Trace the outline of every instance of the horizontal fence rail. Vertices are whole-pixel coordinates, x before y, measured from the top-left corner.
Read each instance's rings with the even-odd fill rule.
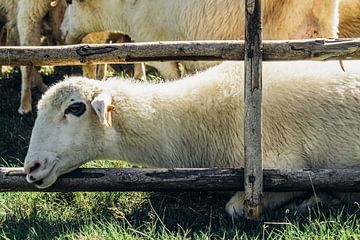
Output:
[[[241,168],[195,168],[163,169],[131,168],[81,168],[60,177],[54,185],[50,188],[41,190],[26,182],[25,175],[22,168],[0,168],[0,192],[30,191],[63,192],[96,191],[198,191],[202,190],[219,191],[240,191],[244,190],[244,170]],[[360,169],[304,169],[295,171],[274,169],[264,169],[263,182],[264,191],[314,191],[337,191],[342,192],[353,191],[355,192],[360,191]]]
[[[160,42],[138,43],[106,44],[95,44],[89,45],[85,44],[60,46],[49,46],[47,47],[35,46],[0,47],[0,65],[32,65],[36,66],[47,65],[81,65],[93,63],[123,63],[157,61],[202,60],[207,61],[240,60],[244,60],[244,56],[245,46],[244,41],[184,41],[182,42]],[[345,59],[360,60],[360,39],[318,39],[316,40],[268,41],[263,41],[263,61],[296,60],[332,60]]]

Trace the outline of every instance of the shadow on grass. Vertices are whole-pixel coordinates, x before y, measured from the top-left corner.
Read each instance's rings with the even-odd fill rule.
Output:
[[[224,211],[224,207],[231,195],[230,193],[212,192],[189,193],[151,193],[140,197],[134,193],[100,193],[92,195],[81,195],[82,200],[76,199],[76,194],[72,193],[63,194],[59,193],[50,193],[36,197],[30,213],[20,208],[14,209],[17,205],[12,206],[12,213],[4,216],[0,221],[0,235],[12,239],[46,239],[65,238],[79,239],[82,235],[86,239],[93,234],[105,235],[110,234],[114,236],[123,234],[127,232],[133,232],[133,236],[157,239],[161,236],[174,236],[182,238],[201,238],[205,236],[214,239],[237,239],[244,236],[248,239],[286,239],[307,233],[315,235],[325,233],[329,231],[333,234],[341,234],[349,229],[350,234],[360,234],[359,228],[355,229],[360,223],[359,216],[359,206],[345,208],[338,211],[323,209],[319,216],[316,210],[307,215],[289,214],[282,210],[274,212],[265,212],[264,221],[258,222],[246,221],[241,218],[232,220]],[[69,217],[60,209],[68,209],[72,209],[73,216]],[[41,211],[54,209],[54,214],[49,215]],[[42,209],[43,204],[49,205]]]
[[[85,223],[81,219],[75,220],[67,220],[61,221],[57,220],[53,221],[44,220],[38,217],[36,211],[34,211],[27,217],[16,219],[8,219],[1,224],[0,230],[0,234],[10,239],[53,239],[59,237],[64,236],[64,234],[70,230],[74,233]]]
[[[134,227],[139,227],[143,226],[144,222],[157,222],[156,227],[156,231],[160,233],[166,232],[172,234],[186,231],[190,237],[198,236],[200,232],[214,238],[231,239],[236,239],[244,235],[250,239],[263,238],[267,236],[277,235],[281,235],[286,227],[290,231],[303,232],[313,228],[322,227],[315,224],[333,226],[334,224],[340,227],[350,223],[353,227],[360,223],[359,214],[360,210],[359,206],[348,206],[337,209],[321,208],[319,213],[316,209],[309,209],[308,214],[301,214],[297,212],[290,212],[286,209],[279,209],[275,211],[268,211],[264,213],[263,220],[258,222],[246,220],[242,218],[233,219],[225,213],[224,208],[225,205],[232,195],[230,192],[204,192],[198,193],[195,192],[191,193],[155,193],[151,194],[148,200],[129,214],[128,219]],[[332,231],[336,231],[335,227]]]

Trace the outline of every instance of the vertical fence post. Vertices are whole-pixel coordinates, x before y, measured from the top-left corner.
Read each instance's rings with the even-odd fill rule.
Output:
[[[261,141],[261,126],[262,74],[262,57],[261,53],[262,47],[261,42],[262,38],[261,33],[261,0],[246,0],[245,15],[246,15],[245,38],[245,65],[244,112],[244,142],[245,164],[244,180],[245,188],[244,217],[248,219],[259,220],[261,216],[262,208],[263,180]]]

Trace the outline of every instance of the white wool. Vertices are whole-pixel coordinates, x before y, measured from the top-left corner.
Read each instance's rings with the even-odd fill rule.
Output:
[[[15,45],[27,45],[32,46],[41,45],[41,37],[44,32],[45,26],[50,29],[49,37],[47,36],[52,44],[62,44],[60,26],[62,22],[67,5],[65,0],[12,0],[10,1],[0,0],[0,11],[1,9],[1,4],[8,5],[11,3],[14,9],[13,13],[10,19],[14,26],[15,31],[19,36],[15,38],[17,41]],[[47,87],[43,82],[39,73],[29,66],[21,66],[22,79],[21,102],[19,112],[21,114],[27,113],[31,111],[31,84],[35,84],[41,91],[45,91]],[[83,68],[83,75],[90,78],[98,78],[102,79],[104,76],[104,69],[100,69],[100,73],[97,75],[96,65],[88,65]],[[85,42],[94,43],[104,43],[106,38],[110,35],[108,31],[107,33],[91,34],[87,36]],[[137,73],[138,77],[141,73]]]
[[[51,36],[49,36],[54,43],[60,43],[61,41],[60,25],[63,19],[64,13],[67,5],[65,0],[38,0],[34,1],[24,0],[16,0],[17,6],[16,22],[19,35],[19,41],[21,46],[36,46],[41,45],[41,36],[44,29],[44,19],[47,14],[48,16],[48,24],[51,29]],[[31,85],[33,84],[38,87],[41,91],[45,91],[48,87],[43,83],[41,75],[32,67],[28,66],[22,66],[21,69],[22,76],[21,97],[21,102],[18,111],[21,115],[31,111]]]
[[[360,37],[360,0],[340,0],[339,7],[339,37],[345,38],[349,38]]]
[[[226,62],[197,74],[177,81],[160,84],[139,83],[117,78],[104,82],[93,81],[80,77],[73,77],[54,86],[47,91],[38,105],[39,110],[33,131],[25,164],[28,175],[38,180],[43,179],[41,188],[50,186],[55,182],[58,176],[76,168],[85,162],[99,158],[106,159],[123,159],[134,164],[156,167],[243,167],[243,95],[244,75],[242,62]],[[264,62],[263,67],[263,168],[297,169],[308,168],[360,168],[360,162],[360,61],[344,62],[346,72],[342,71],[338,62]],[[112,127],[109,128],[102,124],[93,108],[93,101],[100,96],[109,96],[115,109],[112,113]],[[272,208],[290,200],[298,194],[265,193],[265,207]],[[243,198],[239,192],[227,205],[227,211],[232,214],[241,212]],[[67,113],[66,109],[74,103],[84,103],[87,110],[79,117]],[[37,161],[42,166],[36,171],[28,171]],[[109,109],[105,106],[95,111]]]
[[[76,42],[87,33],[108,30],[116,30],[128,35],[136,42],[182,40],[235,40],[244,39],[245,0],[165,0],[92,0],[86,1],[74,0],[67,10],[61,28],[65,41],[70,44]],[[302,38],[337,37],[338,13],[338,0],[306,0],[301,1],[295,0],[288,1],[267,0],[263,2],[263,39],[295,39]],[[150,64],[156,67],[165,79],[177,79],[180,75],[178,64],[173,62]],[[193,73],[197,70],[205,69],[215,64],[214,62],[197,62],[181,61],[185,73]]]

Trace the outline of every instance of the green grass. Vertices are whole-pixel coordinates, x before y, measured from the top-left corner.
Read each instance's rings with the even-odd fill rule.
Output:
[[[7,239],[277,239],[360,239],[360,207],[355,205],[346,208],[329,210],[325,209],[319,214],[315,211],[303,216],[296,213],[287,214],[284,210],[265,213],[264,221],[257,223],[245,221],[244,219],[232,219],[224,213],[224,206],[232,193],[155,193],[95,192],[93,193],[0,193],[0,238]],[[119,161],[98,161],[86,164],[85,167],[130,167]]]

